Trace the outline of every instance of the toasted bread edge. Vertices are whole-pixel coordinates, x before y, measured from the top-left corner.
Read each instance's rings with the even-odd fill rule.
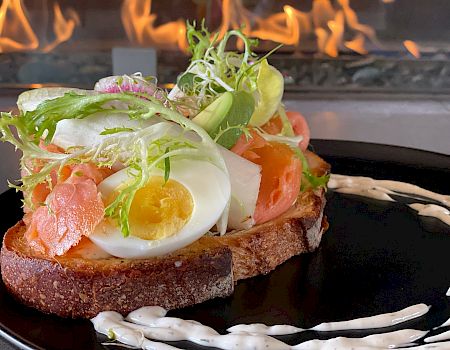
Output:
[[[78,258],[60,258],[52,260],[35,254],[27,244],[24,235],[26,228],[21,220],[5,233],[1,250],[1,270],[3,282],[11,294],[22,303],[44,312],[72,318],[91,318],[101,311],[112,310],[125,314],[142,306],[158,305],[170,310],[196,304],[213,298],[229,296],[233,292],[235,283],[239,280],[268,273],[293,256],[313,251],[319,246],[323,232],[329,226],[323,213],[326,200],[324,189],[310,190],[301,193],[292,208],[278,218],[244,231],[232,232],[223,236],[205,236],[188,246],[164,257],[138,260],[113,258],[93,260]],[[328,164],[315,155],[313,155],[324,173],[329,170]]]

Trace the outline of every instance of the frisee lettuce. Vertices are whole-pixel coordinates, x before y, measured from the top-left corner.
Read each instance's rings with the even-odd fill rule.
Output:
[[[301,189],[303,191],[310,187],[314,189],[322,187],[326,188],[326,186],[329,180],[330,176],[331,175],[327,174],[321,176],[317,176],[312,173],[306,158],[303,152],[298,148],[293,150],[302,162],[302,175],[307,181],[306,185],[302,180]]]
[[[257,45],[257,40],[248,38],[239,30],[233,30],[226,32],[224,36],[220,41],[217,33],[213,36],[205,27],[203,22],[197,31],[195,21],[193,24],[187,23],[187,37],[189,45],[189,49],[192,55],[191,62],[188,68],[178,78],[177,85],[183,92],[187,96],[187,100],[192,101],[193,96],[197,105],[197,109],[201,110],[208,105],[220,94],[226,91],[246,91],[251,93],[256,90],[256,86],[257,70],[255,69],[258,62],[257,58],[251,48]],[[227,43],[233,37],[235,37],[244,43],[244,53],[239,53],[226,50]]]
[[[136,131],[132,128],[124,127],[116,127],[114,128],[106,128],[99,134],[102,135],[109,135],[118,133],[123,132],[129,132]]]
[[[0,113],[0,124],[1,140],[10,142],[23,152],[22,164],[26,174],[22,179],[22,184],[14,187],[25,192],[25,206],[32,207],[31,192],[37,184],[46,182],[51,185],[51,173],[55,170],[59,172],[67,165],[92,162],[101,167],[110,167],[118,161],[129,167],[133,179],[105,209],[105,215],[116,219],[124,236],[129,235],[128,215],[135,193],[147,183],[152,167],[161,167],[164,171],[164,177],[168,180],[170,169],[170,159],[180,157],[197,158],[210,161],[228,174],[225,163],[215,143],[204,130],[175,111],[166,107],[159,101],[145,93],[132,93],[124,92],[93,95],[79,95],[75,93],[67,93],[61,97],[43,102],[34,110],[14,117],[11,113]],[[43,137],[47,143],[51,142],[58,122],[64,119],[81,119],[100,112],[117,112],[111,103],[122,103],[127,107],[120,111],[135,119],[148,119],[157,116],[174,123],[160,123],[134,131],[122,130],[112,130],[102,142],[92,147],[72,147],[69,153],[53,153],[39,147],[38,143]],[[218,230],[223,234],[226,230],[228,211],[228,206],[218,224]],[[33,172],[37,161],[44,164],[38,173]],[[17,136],[13,132],[13,128],[17,130]],[[189,137],[189,133],[194,133],[194,137]]]

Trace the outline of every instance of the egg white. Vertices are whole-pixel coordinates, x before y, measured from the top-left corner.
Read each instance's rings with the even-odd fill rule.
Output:
[[[193,202],[193,210],[190,218],[178,233],[166,238],[155,240],[147,240],[133,236],[123,237],[120,229],[114,221],[106,219],[96,227],[95,231],[89,237],[95,244],[113,256],[124,258],[147,258],[166,254],[188,245],[198,239],[214,226],[227,206],[231,193],[231,187],[228,175],[216,166],[207,161],[179,159],[181,160],[171,160],[170,178],[180,183],[190,192]],[[106,198],[117,190],[119,186],[131,180],[129,169],[125,168],[105,179],[98,188],[103,197]],[[156,168],[152,170],[152,176],[164,176],[163,171]]]

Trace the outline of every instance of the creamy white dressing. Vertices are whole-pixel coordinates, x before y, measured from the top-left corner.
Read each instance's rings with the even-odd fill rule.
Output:
[[[383,314],[346,321],[323,323],[310,329],[312,330],[319,331],[332,331],[356,329],[382,328],[398,324],[421,316],[425,314],[429,311],[430,307],[425,304],[417,304],[395,312]]]
[[[299,328],[294,326],[286,325],[278,325],[268,326],[264,324],[258,323],[254,324],[241,324],[233,326],[227,329],[228,332],[237,333],[245,333],[262,334],[275,336],[278,335],[285,335],[299,333],[308,329]]]
[[[219,348],[224,350],[241,349],[263,350],[268,349],[293,350],[308,349],[331,349],[340,350],[352,348],[363,349],[382,349],[414,345],[415,341],[424,337],[429,331],[407,329],[355,338],[338,337],[326,340],[312,340],[292,346],[270,336],[297,333],[307,329],[286,325],[267,326],[263,324],[238,325],[228,329],[228,334],[222,335],[213,329],[196,321],[188,320],[166,316],[167,311],[160,307],[153,307],[144,307],[131,312],[125,319],[119,313],[111,311],[102,312],[91,320],[97,332],[107,335],[124,344],[143,349],[178,349],[157,341],[181,341],[186,340],[202,346]],[[322,332],[341,330],[350,330],[383,328],[407,321],[421,316],[428,312],[429,306],[422,304],[417,304],[399,311],[346,321],[324,323],[309,329]],[[444,349],[439,342],[437,349]],[[429,337],[431,343],[434,337]]]
[[[159,341],[179,341],[186,340],[203,346],[224,349],[244,349],[261,350],[265,349],[296,350],[343,350],[351,348],[362,350],[366,350],[406,347],[410,349],[449,349],[450,331],[425,338],[424,342],[433,344],[418,345],[413,342],[424,337],[429,331],[405,329],[357,338],[338,337],[326,340],[315,339],[292,346],[270,336],[292,334],[309,330],[289,325],[242,324],[228,328],[228,334],[222,335],[213,329],[198,322],[171,317],[166,317],[167,310],[157,306],[142,307],[132,312],[124,319],[119,313],[112,311],[101,312],[91,320],[97,332],[107,335],[124,344],[147,350],[170,350],[179,349]],[[397,195],[411,198],[424,197],[450,207],[450,196],[438,194],[410,184],[400,182],[332,174],[328,186],[338,192],[355,194],[388,201],[395,201],[390,195]],[[384,328],[411,320],[427,313],[431,307],[424,304],[417,304],[395,312],[344,321],[322,323],[309,329],[320,332]],[[450,225],[448,209],[435,204],[426,204],[414,203],[409,206],[421,215],[435,217]],[[448,320],[438,327],[450,326],[450,318]],[[446,294],[450,297],[450,287]]]
[[[430,307],[425,304],[417,304],[395,312],[383,314],[346,321],[332,322],[323,323],[308,329],[304,329],[287,325],[281,325],[267,326],[263,324],[242,324],[231,327],[226,330],[229,332],[233,332],[237,333],[241,332],[258,334],[273,335],[284,335],[296,333],[306,330],[323,331],[321,332],[348,330],[357,330],[373,328],[380,328],[392,326],[421,316],[427,313]]]
[[[415,204],[410,204],[409,207],[410,207],[418,212],[418,215],[434,217],[439,219],[445,223],[450,226],[450,211],[445,208],[444,207],[433,204],[427,204],[413,203]]]
[[[360,338],[354,338],[338,337],[326,340],[318,340],[318,339],[307,341],[290,348],[296,350],[338,350],[351,349],[366,350],[396,348],[402,346],[406,346],[421,338],[427,334],[427,331],[423,331],[410,329],[406,329],[397,331],[379,334],[375,334]]]
[[[443,327],[450,326],[450,317],[449,319],[439,326],[435,328],[435,329]]]
[[[439,194],[422,188],[412,184],[397,181],[385,180],[376,180],[372,178],[334,174],[331,174],[328,184],[328,188],[330,188],[337,192],[357,195],[380,200],[389,201],[395,201],[392,197],[392,195],[405,197],[413,199],[427,200],[432,200],[446,206],[450,207],[450,195]],[[415,203],[408,205],[413,209],[417,211],[418,215],[435,217],[450,226],[450,211],[446,208],[442,206],[434,204],[426,204]]]
[[[435,336],[431,336],[424,339],[424,342],[428,343],[440,341],[446,340],[450,340],[450,330],[436,335]]]

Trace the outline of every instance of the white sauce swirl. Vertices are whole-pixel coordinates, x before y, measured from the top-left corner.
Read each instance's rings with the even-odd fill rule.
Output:
[[[427,204],[413,203],[415,204],[410,204],[409,207],[410,207],[418,212],[418,215],[434,217],[439,219],[445,223],[450,226],[450,211],[443,207],[433,204]]]
[[[159,341],[188,341],[202,346],[219,348],[224,350],[239,349],[264,350],[269,349],[292,350],[343,350],[351,348],[362,350],[384,349],[411,346],[407,349],[450,349],[450,334],[450,330],[425,338],[424,342],[433,344],[416,345],[415,341],[424,338],[428,331],[405,329],[366,336],[359,338],[338,337],[326,340],[315,339],[292,346],[270,336],[292,334],[309,330],[289,325],[242,324],[228,328],[228,334],[222,335],[213,329],[195,321],[165,316],[167,311],[157,306],[149,306],[133,311],[124,319],[119,313],[112,311],[101,312],[91,320],[96,331],[106,335],[126,345],[147,350],[172,350],[177,348]],[[401,182],[332,174],[328,186],[338,192],[358,195],[388,201],[394,201],[391,195],[420,199],[429,199],[450,207],[450,196],[432,192],[411,184]],[[395,312],[344,321],[322,323],[309,329],[315,331],[322,332],[384,328],[411,320],[424,315],[429,311],[430,307],[424,304],[417,304]],[[450,211],[444,207],[434,204],[413,203],[408,205],[420,215],[436,217],[450,226]],[[447,321],[435,329],[450,326],[450,318]],[[446,294],[450,297],[450,287]]]
[[[221,335],[213,329],[195,321],[170,317],[166,317],[166,310],[160,307],[155,306],[141,308],[132,312],[124,319],[119,313],[111,311],[102,312],[91,320],[96,331],[109,336],[124,344],[138,348],[159,350],[178,349],[172,346],[150,340],[163,341],[179,341],[186,340],[199,345],[227,350],[236,349],[250,349],[254,350],[277,349],[283,350],[320,349],[324,350],[331,349],[340,350],[352,348],[363,349],[381,349],[414,345],[415,341],[424,337],[429,331],[405,329],[357,338],[338,337],[326,340],[311,340],[292,346],[270,336],[302,332],[307,329],[286,325],[267,326],[263,324],[237,325],[228,329],[229,334]],[[396,312],[383,314],[347,321],[323,323],[309,329],[322,332],[341,330],[353,330],[373,328],[382,328],[401,323],[421,316],[428,312],[429,306],[422,304],[417,304]],[[426,339],[430,342],[447,339],[447,332]],[[436,349],[445,349],[445,343],[435,343]],[[413,349],[423,348],[419,346]]]
[[[441,325],[437,327],[436,326],[436,330],[438,328],[449,326],[450,326],[450,317],[448,320]]]
[[[446,340],[450,340],[450,330],[436,335],[435,336],[431,336],[424,339],[424,342],[428,343],[440,341]]]
[[[376,180],[369,177],[365,177],[331,174],[328,184],[328,188],[332,189],[337,192],[357,195],[380,200],[389,201],[395,201],[390,195],[394,195],[413,199],[430,200],[443,204],[444,206],[433,204],[427,204],[413,203],[408,206],[417,211],[418,215],[434,217],[440,220],[450,226],[450,211],[443,206],[450,207],[450,195],[445,195],[436,193],[411,184],[397,181],[385,180]]]

